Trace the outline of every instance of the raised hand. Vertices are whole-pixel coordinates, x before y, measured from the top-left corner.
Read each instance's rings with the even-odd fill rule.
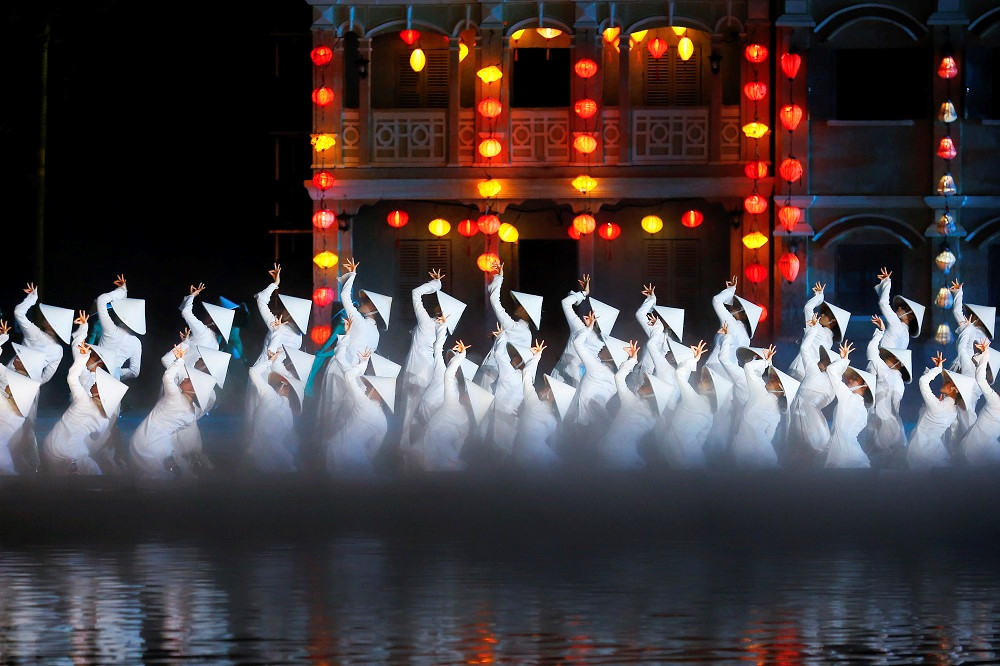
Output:
[[[184,357],[185,353],[184,348],[179,345],[174,345],[173,350],[173,354],[176,359],[180,359]]]
[[[30,294],[34,293],[37,289],[36,285],[33,283],[29,282],[24,290],[25,293],[30,295]]]
[[[591,311],[582,317],[583,321],[587,328],[592,328],[596,322],[597,317],[593,311]]]
[[[359,353],[359,359],[363,361],[369,360],[372,354],[372,350],[366,347],[363,351]]]
[[[817,315],[813,314],[811,318],[807,321],[807,326],[812,327],[818,324],[819,323],[819,319]]]
[[[965,283],[961,283],[955,278],[949,287],[951,292],[956,293],[962,289]]]
[[[195,296],[199,295],[205,288],[205,284],[200,282],[197,286],[191,285],[189,286],[190,291],[190,295]]]
[[[83,344],[78,345],[78,350],[81,355],[89,355],[91,351],[91,346],[86,343],[81,343]]]
[[[631,340],[629,344],[623,348],[626,352],[630,358],[635,359],[636,358],[640,348],[636,340]]]
[[[284,314],[276,316],[272,322],[272,326],[276,329],[279,328],[287,322],[284,319]]]
[[[819,283],[821,282],[816,282],[812,289],[815,294],[823,293],[825,289],[825,284]]]
[[[86,325],[89,319],[89,317],[85,310],[78,310],[78,316],[73,323],[79,325]]]
[[[354,319],[352,315],[345,322],[345,334],[349,333],[353,324]]]
[[[583,274],[581,279],[578,280],[581,290],[585,295],[589,295],[591,282],[590,274]]]
[[[655,314],[650,312],[646,314],[647,319],[647,323],[651,326],[655,326],[657,324],[658,318]]]
[[[763,356],[766,361],[770,361],[776,353],[778,351],[773,343],[763,350]]]
[[[273,362],[280,354],[281,353],[277,350],[267,350],[267,353],[268,361]]]
[[[470,349],[472,345],[466,345],[462,340],[458,340],[452,348],[452,351],[459,353],[463,353]]]
[[[738,282],[738,277],[737,275],[733,275],[731,281],[727,280],[725,283],[726,288],[737,286]]]
[[[888,271],[886,267],[882,267],[877,277],[881,281],[890,278],[892,273],[891,271]]]
[[[982,353],[986,351],[989,347],[989,342],[986,340],[979,340],[974,343],[974,347],[977,352]]]
[[[728,335],[728,322],[723,322],[721,327],[720,328],[717,332],[723,335]]]
[[[429,273],[430,278],[433,280],[438,280],[438,281],[442,280],[445,276],[439,269],[432,269]]]
[[[702,356],[707,349],[707,344],[704,340],[700,340],[698,344],[690,347],[690,348],[694,354],[694,358],[696,362],[699,361]]]
[[[932,361],[936,367],[942,367],[946,359],[943,355],[943,353],[939,351],[936,355],[932,357]]]
[[[10,333],[11,328],[9,324],[4,320],[0,320],[0,334],[6,335]]]
[[[648,285],[643,285],[642,295],[646,297],[655,297],[655,286],[651,283]]]
[[[126,280],[124,274],[118,274],[114,282],[117,287],[126,288]]]
[[[531,351],[533,355],[540,355],[546,347],[544,341],[540,341],[536,339],[534,346],[531,347]]]
[[[504,264],[497,259],[494,259],[490,267],[492,272],[495,273],[501,277],[503,277],[503,272]]]
[[[439,315],[439,316],[435,318],[435,322],[438,324],[442,325],[446,325],[447,321],[447,320],[450,315]]]
[[[184,341],[188,340],[191,334],[190,328],[185,328],[185,329],[179,332],[179,336],[182,341]]]
[[[847,359],[854,350],[853,344],[845,340],[845,341],[841,343],[839,347],[839,352],[842,359]]]
[[[873,315],[871,319],[872,322],[879,330],[884,331],[885,327],[883,320],[877,315]]]
[[[273,263],[274,268],[267,273],[272,277],[274,285],[280,285],[280,280],[281,266],[277,263]]]
[[[352,258],[348,258],[343,265],[344,268],[347,273],[355,273],[360,264],[361,263],[356,261]]]
[[[491,336],[495,338],[499,337],[503,332],[503,328],[499,322],[497,324],[496,330],[492,331],[491,332]]]

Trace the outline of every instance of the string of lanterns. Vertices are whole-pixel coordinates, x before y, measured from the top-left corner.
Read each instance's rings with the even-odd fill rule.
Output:
[[[759,44],[751,44],[746,47],[744,52],[746,60],[751,63],[752,73],[752,80],[744,85],[743,91],[746,98],[752,102],[752,122],[743,127],[744,134],[752,141],[753,160],[745,166],[745,172],[753,183],[751,193],[744,199],[744,210],[750,217],[750,231],[742,239],[744,246],[753,251],[753,261],[747,265],[744,272],[747,279],[751,284],[753,301],[757,301],[756,286],[768,277],[768,268],[759,262],[758,250],[768,242],[768,237],[758,229],[758,217],[766,212],[768,206],[767,199],[761,195],[758,186],[759,180],[767,175],[767,165],[760,158],[760,139],[769,131],[767,125],[761,122],[759,104],[767,96],[767,85],[759,80],[757,65],[765,61],[767,57],[767,49]]]
[[[958,65],[951,53],[947,49],[937,69],[937,76],[946,81],[946,98],[939,110],[938,119],[944,126],[945,132],[938,142],[936,156],[944,161],[944,172],[937,184],[937,193],[945,198],[944,209],[937,222],[937,230],[940,235],[946,237],[955,232],[956,228],[953,215],[950,210],[949,198],[957,193],[957,187],[951,172],[951,162],[958,154],[957,147],[952,137],[952,125],[957,119],[957,114],[952,98],[951,82],[959,73]],[[942,242],[939,252],[934,258],[934,262],[944,279],[934,303],[942,308],[950,308],[953,301],[947,285],[947,278],[958,259],[946,242]],[[942,345],[947,345],[953,340],[950,326],[946,323],[940,323],[935,333],[935,341]],[[946,295],[942,299],[942,291]]]
[[[779,112],[779,119],[787,134],[788,157],[783,161],[779,169],[780,174],[787,184],[787,190],[784,204],[777,212],[778,221],[787,234],[791,234],[803,217],[802,209],[791,204],[793,185],[797,182],[801,183],[803,168],[801,162],[795,157],[794,144],[794,133],[801,121],[804,114],[803,108],[794,102],[793,82],[800,70],[802,59],[798,53],[792,51],[782,55],[780,59],[781,69],[788,81],[788,103],[782,106]],[[778,270],[787,283],[793,283],[797,278],[800,268],[800,260],[796,252],[796,245],[793,242],[777,261]]]
[[[336,136],[331,133],[322,132],[311,134],[310,141],[320,169],[312,177],[313,186],[320,192],[320,198],[312,217],[312,225],[320,232],[321,248],[312,260],[321,271],[321,283],[314,291],[312,297],[313,303],[320,308],[328,307],[335,298],[335,290],[328,286],[328,271],[339,264],[339,256],[327,248],[330,230],[337,222],[336,212],[327,207],[325,196],[335,183],[334,175],[327,168],[327,156],[336,143]],[[313,127],[326,128],[326,111],[334,100],[334,91],[326,85],[326,69],[333,59],[333,49],[326,45],[317,45],[310,53],[310,58],[315,67],[314,72],[315,87],[311,95],[314,112]],[[317,346],[325,343],[331,334],[330,327],[319,325],[312,328],[309,336]]]
[[[589,97],[589,83],[598,71],[598,64],[590,58],[580,58],[574,65],[574,72],[583,82],[583,96],[574,106],[574,110],[580,118],[588,122],[584,122],[585,132],[575,132],[573,147],[585,156],[589,167],[590,155],[596,150],[597,142],[589,122],[598,112],[598,103]],[[587,201],[584,212],[577,215],[568,231],[571,238],[578,241],[584,236],[595,231],[597,224],[596,220],[590,212],[589,194],[597,185],[597,181],[588,175],[579,175],[571,181],[571,185],[586,197]],[[602,237],[610,242],[610,232],[604,232],[602,227]],[[615,235],[615,239],[620,233],[620,227]],[[610,257],[610,245],[608,251]]]

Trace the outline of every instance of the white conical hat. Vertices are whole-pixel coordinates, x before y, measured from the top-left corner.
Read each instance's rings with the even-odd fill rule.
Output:
[[[853,373],[864,382],[867,390],[864,395],[865,404],[869,406],[874,403],[874,393],[876,389],[876,376],[866,371],[850,366],[845,371],[845,380],[848,373]]]
[[[508,340],[507,343],[507,352],[513,366],[515,355],[521,358],[521,363],[513,367],[519,368],[533,356],[530,348],[519,346]]]
[[[463,358],[460,364],[460,369],[466,382],[473,382],[475,377],[479,370],[479,365],[467,358]]]
[[[604,335],[602,338],[617,369],[623,364],[628,357],[628,353],[624,350],[629,344],[628,342],[615,338],[609,335]]]
[[[768,370],[776,375],[783,389],[785,403],[782,409],[787,410],[792,403],[801,383],[787,374],[772,366]]]
[[[821,369],[825,370],[833,361],[837,355],[834,353],[824,345],[819,345],[818,352],[819,359],[818,363],[823,365]]]
[[[361,290],[360,295],[367,298],[372,304],[382,320],[386,330],[388,329],[391,307],[392,298],[378,293],[366,290]]]
[[[37,350],[17,343],[13,343],[13,348],[25,369],[31,379],[39,381],[46,366],[45,354]]]
[[[141,335],[146,333],[145,307],[145,299],[123,298],[110,303],[114,312],[125,325],[132,331],[137,334]]]
[[[958,390],[959,396],[959,406],[969,411],[975,411],[976,404],[972,401],[975,396],[978,403],[976,384],[974,378],[955,372],[950,372],[947,370],[942,370],[942,376],[946,381],[950,381],[955,385]]]
[[[737,360],[740,366],[742,366],[751,361],[759,359],[764,359],[764,353],[766,349],[762,347],[754,347],[748,346],[746,347],[739,347],[736,351]]]
[[[44,304],[39,304],[39,311],[58,336],[64,343],[69,344],[71,339],[71,335],[74,318],[74,311],[70,309]]]
[[[119,368],[118,361],[118,353],[112,350],[93,343],[89,348],[91,352],[97,355],[100,360],[104,363],[106,367],[110,369]]]
[[[893,307],[906,307],[912,312],[914,317],[909,324],[910,332],[911,337],[915,338],[919,336],[926,308],[922,305],[900,295],[893,297]]]
[[[476,423],[478,424],[486,414],[495,398],[493,394],[472,381],[466,381],[465,386]]]
[[[209,303],[203,303],[203,306],[209,316],[226,342],[228,343],[235,315],[234,310]]]
[[[308,325],[312,304],[310,300],[297,297],[279,294],[279,299],[295,325],[299,331],[305,333],[308,329]]]
[[[197,350],[201,358],[204,362],[209,374],[216,380],[217,385],[221,388],[224,386],[228,372],[231,354],[215,349],[198,345]]]
[[[14,372],[7,373],[8,385],[13,399],[21,416],[27,417],[38,395],[40,386],[39,382],[30,378]]]
[[[685,309],[663,306],[654,306],[655,312],[662,318],[671,333],[673,333],[677,340],[683,340],[683,332],[685,313]]]
[[[619,309],[615,308],[590,296],[589,300],[591,308],[597,318],[596,324],[602,334],[610,334],[620,313]]]
[[[745,324],[748,328],[750,338],[752,338],[760,321],[761,314],[763,313],[763,309],[758,305],[739,296],[734,296],[734,301],[733,305],[737,306],[745,312],[747,317]]]
[[[269,381],[272,376],[277,376],[289,384],[298,402],[298,410],[295,412],[301,414],[304,402],[304,392],[305,382],[297,379],[291,373],[286,371],[278,372],[272,371],[269,377]]]
[[[542,307],[543,297],[536,295],[511,290],[511,295],[527,313],[532,323],[536,329],[540,328],[540,320],[542,313]]]
[[[374,376],[381,377],[391,378],[395,379],[401,371],[402,367],[393,361],[376,353],[372,353],[370,357],[370,363]]]
[[[991,347],[989,350],[988,366],[987,371],[987,379],[990,384],[995,382],[1000,371],[1000,352]]]
[[[394,407],[396,396],[396,389],[397,381],[395,377],[367,376],[362,376],[361,379],[372,387],[378,393],[381,398],[383,403],[387,406],[390,412],[394,412]]]
[[[315,356],[288,345],[283,345],[283,349],[287,357],[292,365],[297,378],[302,381],[307,381],[311,373],[313,365],[315,360]]]
[[[986,328],[988,334],[991,339],[994,337],[994,331],[996,316],[996,308],[991,306],[986,306],[971,304],[966,304],[963,306],[977,316],[982,322]]]
[[[116,379],[104,369],[98,368],[95,373],[98,392],[105,415],[109,416],[115,413],[120,405],[122,399],[128,390],[128,386]]]
[[[714,387],[715,392],[714,399],[715,403],[714,407],[717,412],[720,405],[727,403],[730,399],[733,387],[733,382],[719,373],[715,371],[707,365],[702,368],[709,376]]]
[[[669,402],[675,389],[664,381],[647,372],[643,373],[646,380],[650,385],[656,406],[658,414],[662,414]]]
[[[887,348],[880,348],[879,353],[883,361],[887,361],[886,356],[890,355],[896,358],[902,366],[901,373],[904,383],[909,383],[913,377],[912,364],[912,353],[909,349]]]
[[[820,309],[827,308],[837,324],[837,330],[833,331],[834,335],[834,341],[840,341],[844,338],[850,319],[850,312],[828,302],[825,302],[820,305]]]
[[[675,366],[679,366],[694,357],[694,353],[688,346],[669,338],[667,338],[668,347],[674,359]]]
[[[565,419],[577,391],[576,388],[545,373],[544,377],[547,384],[552,392],[557,411],[560,419]]]
[[[211,403],[212,398],[216,385],[216,379],[209,374],[191,367],[186,367],[187,375],[191,381],[195,394],[196,399],[202,410],[206,410]]]
[[[454,334],[462,315],[467,307],[465,303],[442,291],[436,292],[442,315],[446,317],[446,325],[450,334]]]

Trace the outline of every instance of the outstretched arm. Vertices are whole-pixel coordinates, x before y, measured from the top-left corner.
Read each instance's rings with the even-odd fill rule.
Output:
[[[418,326],[426,328],[433,327],[434,321],[423,305],[422,297],[425,295],[438,292],[442,288],[441,279],[431,279],[431,280],[415,288],[411,292],[411,299]]]
[[[653,309],[656,304],[656,296],[651,284],[643,292],[645,298],[635,313],[636,319],[646,333],[648,338],[652,334],[654,323],[652,324],[648,315],[653,312]]]
[[[603,365],[601,361],[587,346],[584,341],[589,329],[585,327],[576,333],[572,339],[572,343],[577,355],[581,360],[587,372],[595,372],[600,370]]]
[[[194,339],[199,339],[204,337],[208,332],[208,326],[195,316],[193,312],[193,306],[195,298],[201,290],[200,288],[192,287],[192,293],[185,297],[181,306],[181,314]]]
[[[637,360],[634,356],[630,356],[623,363],[614,376],[617,393],[620,399],[622,406],[633,403],[639,399],[628,387],[626,381],[627,378],[637,364]]]
[[[985,398],[987,407],[994,410],[1000,410],[1000,397],[989,382],[987,375],[989,357],[991,352],[988,346],[982,352],[975,357],[976,364],[977,363],[975,376],[977,383]]]
[[[930,406],[935,406],[938,401],[937,397],[931,388],[930,383],[941,374],[942,370],[940,366],[926,369],[918,382],[921,395],[925,403]]]
[[[540,351],[536,353],[533,351],[532,355],[526,360],[521,372],[522,379],[523,399],[526,401],[538,401],[538,396],[534,386],[537,375],[537,370],[541,355]]]
[[[502,328],[506,330],[516,326],[518,322],[511,317],[503,308],[500,297],[503,278],[499,273],[491,282],[488,288],[490,302],[496,317]]]
[[[816,309],[824,302],[825,295],[824,292],[825,286],[817,282],[813,289],[814,295],[804,304],[804,319],[807,323],[814,317]]]
[[[736,320],[725,305],[732,300],[736,291],[736,285],[727,283],[727,287],[712,298],[712,305],[714,310],[719,318],[720,324],[727,323],[731,326],[736,325]]]
[[[81,345],[71,349],[73,356],[73,362],[68,372],[67,379],[67,383],[71,396],[73,402],[89,399],[90,395],[89,391],[84,388],[80,381],[81,375],[87,367],[87,363],[90,356],[90,351],[89,346]]]
[[[574,291],[568,294],[561,302],[562,308],[570,330],[571,336],[586,326],[585,325],[575,310],[575,306],[579,305],[585,298],[584,292]]]
[[[968,323],[964,313],[964,294],[963,285],[955,280],[950,288],[953,294],[953,315],[958,325],[962,326]]]
[[[109,310],[109,305],[113,302],[127,297],[127,288],[123,280],[121,280],[122,284],[112,291],[100,295],[97,299],[97,312],[104,336],[119,330],[118,326],[110,315]]]

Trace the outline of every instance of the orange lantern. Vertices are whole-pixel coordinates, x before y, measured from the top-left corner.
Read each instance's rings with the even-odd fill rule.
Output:
[[[794,158],[788,158],[783,161],[779,168],[780,175],[787,181],[791,183],[800,180],[803,174],[803,167],[800,161]]]
[[[458,223],[458,232],[465,237],[471,237],[479,233],[479,228],[476,222],[470,219],[464,219]]]
[[[334,93],[331,88],[324,86],[313,90],[312,95],[312,100],[318,107],[325,107],[332,103],[334,99]]]
[[[477,259],[477,265],[479,269],[485,273],[489,273],[493,271],[493,265],[497,262],[499,262],[499,258],[497,254],[491,252],[487,252],[480,255]]]
[[[757,303],[756,305],[761,309],[761,313],[757,324],[762,323],[767,319],[768,315],[768,310],[763,304]]]
[[[315,345],[320,346],[327,342],[332,333],[331,325],[321,325],[319,326],[314,326],[311,331],[310,336],[311,339]]]
[[[325,230],[332,226],[336,221],[336,216],[333,210],[326,209],[322,209],[313,214],[312,221],[313,225],[318,229]]]
[[[766,124],[754,121],[743,126],[742,129],[743,132],[748,138],[757,139],[761,138],[770,130]]]
[[[605,42],[609,43],[613,43],[619,36],[621,30],[621,26],[613,26],[605,29],[602,33],[603,38]]]
[[[654,234],[659,232],[663,227],[663,222],[661,218],[655,215],[648,215],[641,219],[641,226],[646,233]]]
[[[596,221],[593,216],[588,213],[583,213],[576,216],[573,221],[573,227],[582,235],[588,234],[594,231],[596,227]]]
[[[767,176],[768,172],[768,167],[766,162],[759,160],[747,162],[744,170],[747,177],[753,180],[758,180]]]
[[[956,77],[958,73],[958,67],[954,58],[950,55],[944,57],[941,62],[937,71],[938,76],[943,79],[951,79]]]
[[[327,250],[319,253],[313,257],[313,261],[319,268],[328,269],[335,267],[337,264],[339,259],[338,255]]]
[[[314,174],[312,181],[314,186],[321,191],[325,191],[331,188],[335,182],[335,178],[331,172],[324,170]]]
[[[500,154],[502,147],[501,143],[497,139],[490,138],[480,142],[478,149],[479,153],[484,157],[488,159],[495,157]]]
[[[945,160],[951,160],[955,158],[957,154],[957,150],[952,139],[949,137],[944,137],[940,140],[936,155]]]
[[[446,235],[450,232],[451,225],[448,221],[442,218],[437,218],[428,223],[428,229],[431,234],[437,237],[442,237]]]
[[[597,140],[592,136],[588,134],[581,134],[574,139],[573,145],[575,149],[584,154],[591,154],[597,149]]]
[[[575,73],[582,78],[587,79],[595,75],[598,70],[598,66],[593,60],[584,58],[577,61],[574,66]]]
[[[478,112],[484,117],[488,119],[493,119],[499,116],[502,112],[503,108],[501,103],[496,98],[488,97],[482,100],[477,106]]]
[[[496,197],[500,192],[502,188],[501,184],[496,180],[489,178],[487,180],[479,182],[477,185],[477,189],[480,195],[485,198],[488,199]]]
[[[764,281],[768,275],[768,269],[763,265],[759,263],[752,263],[747,266],[745,270],[745,274],[750,283],[757,284]]]
[[[499,218],[495,214],[488,213],[479,217],[477,223],[478,229],[486,236],[497,234],[501,223]]]
[[[568,235],[574,240],[580,240],[582,236],[578,229],[577,230],[575,226],[571,225],[568,228]]]
[[[681,222],[683,226],[690,228],[695,228],[702,224],[704,217],[700,211],[696,210],[687,210],[681,217]]]
[[[794,206],[786,206],[778,210],[778,218],[784,230],[790,233],[799,223],[802,219],[803,215],[801,208]]]
[[[579,100],[574,106],[574,110],[578,116],[584,119],[588,119],[594,116],[597,111],[597,103],[593,100],[588,98]]]
[[[783,106],[779,112],[779,118],[784,128],[789,131],[794,131],[798,126],[803,116],[803,110],[798,104],[789,104]]]
[[[483,83],[488,85],[494,83],[502,78],[502,72],[496,65],[490,65],[477,71],[477,76],[481,79]]]
[[[647,49],[652,57],[657,60],[668,50],[668,45],[666,41],[657,37],[656,37],[648,42]]]
[[[319,67],[326,65],[332,60],[333,52],[331,48],[327,46],[318,46],[311,51],[310,56],[311,59],[314,64]]]
[[[744,207],[747,212],[755,215],[763,213],[767,208],[768,204],[766,198],[756,193],[754,193],[744,199]]]
[[[394,210],[388,214],[387,219],[389,226],[398,229],[404,226],[408,223],[408,215],[405,211],[399,210]]]
[[[768,242],[768,237],[759,231],[754,231],[745,235],[742,239],[743,244],[749,249],[754,250],[758,249]]]
[[[800,266],[800,261],[796,254],[790,252],[786,252],[779,258],[778,265],[779,270],[786,281],[790,283],[794,282],[799,272]]]
[[[764,61],[767,57],[768,51],[763,45],[757,44],[749,44],[745,50],[745,56],[748,61],[755,64],[758,64]]]
[[[581,193],[586,194],[594,189],[598,185],[597,181],[588,175],[581,175],[571,180],[571,185]]]
[[[601,225],[598,231],[599,236],[607,241],[615,240],[621,233],[621,227],[617,224],[610,221]]]
[[[753,101],[760,101],[767,95],[767,88],[766,84],[759,82],[749,82],[744,87],[744,92],[747,98]]]
[[[334,296],[334,289],[327,287],[321,287],[314,291],[312,300],[318,307],[324,307],[332,303]]]
[[[408,46],[412,46],[420,37],[419,31],[408,29],[400,32],[400,37]]]
[[[789,79],[793,79],[796,77],[801,65],[801,56],[795,53],[787,53],[782,55],[780,61],[781,67],[785,75]]]

